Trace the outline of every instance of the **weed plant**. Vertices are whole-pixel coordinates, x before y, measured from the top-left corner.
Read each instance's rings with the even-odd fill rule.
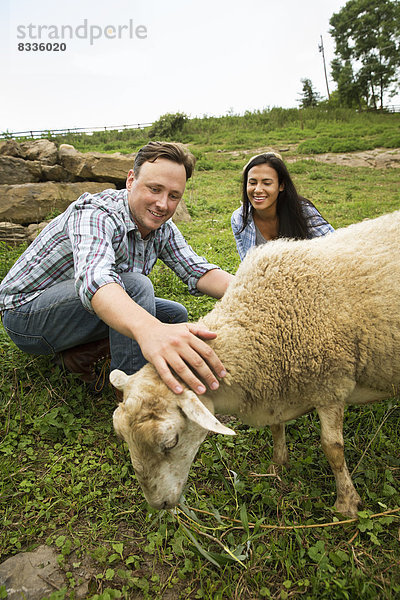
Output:
[[[50,544],[58,550],[60,566],[65,575],[65,585],[50,596],[52,600],[76,597],[76,590],[86,581],[88,599],[185,599],[232,600],[305,598],[333,600],[383,599],[394,600],[400,596],[400,464],[399,449],[400,413],[398,397],[375,406],[347,408],[344,425],[345,451],[350,471],[365,505],[357,520],[344,519],[332,510],[336,484],[319,444],[319,422],[314,413],[288,423],[287,437],[292,464],[274,476],[267,474],[273,446],[269,430],[255,430],[233,420],[230,424],[239,434],[234,439],[211,435],[203,443],[191,469],[183,503],[174,511],[154,511],[147,506],[132,469],[126,446],[114,437],[111,416],[116,405],[110,387],[95,397],[78,379],[54,366],[50,358],[28,356],[16,349],[0,326],[0,496],[2,520],[0,531],[0,560],[43,544]],[[214,135],[221,134],[221,144],[231,146],[231,122],[239,128],[242,116],[221,119],[191,120],[182,135],[197,137],[193,146],[203,164],[211,163],[211,168],[197,171],[187,187],[185,201],[193,220],[179,226],[191,245],[209,260],[234,273],[239,262],[230,228],[230,215],[240,202],[240,173],[247,156],[239,146],[232,155],[210,151]],[[400,208],[397,170],[339,167],[300,159],[288,165],[300,192],[312,200],[335,228]],[[193,321],[211,309],[215,300],[190,296],[183,284],[162,264],[157,264],[151,276],[157,294],[185,303]],[[281,120],[299,120],[299,111],[273,110],[247,116],[255,131],[263,123],[275,132]],[[3,245],[0,249],[0,279],[4,276],[22,249],[10,249]],[[317,130],[307,112],[303,113],[304,129]],[[259,137],[254,135],[246,150],[259,148]],[[339,115],[325,122],[338,128]],[[366,125],[370,116],[360,114],[360,123]]]

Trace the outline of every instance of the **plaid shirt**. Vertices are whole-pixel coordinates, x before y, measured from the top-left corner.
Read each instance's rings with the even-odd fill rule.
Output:
[[[77,292],[85,308],[92,313],[91,300],[97,289],[114,281],[124,288],[120,273],[137,272],[148,275],[159,257],[187,284],[192,295],[202,295],[197,289],[197,281],[208,271],[219,267],[208,262],[193,251],[172,221],[168,221],[143,240],[130,214],[126,189],[117,191],[109,189],[93,195],[85,193],[68,207],[65,212],[50,222],[16,262],[0,285],[0,311],[15,308],[32,300],[50,286],[64,280],[75,279]]]
[[[243,231],[239,231],[243,228],[242,207],[240,207],[233,212],[231,219],[231,224],[237,247],[238,253],[242,261],[249,250],[256,245],[256,228],[253,218],[252,211],[249,212],[247,224]],[[313,205],[304,202],[302,205],[303,209],[303,213],[306,219],[309,230],[309,238],[323,236],[334,231],[333,227],[325,220]]]

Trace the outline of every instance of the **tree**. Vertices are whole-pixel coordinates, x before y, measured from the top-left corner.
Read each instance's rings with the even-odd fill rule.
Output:
[[[396,0],[349,0],[339,12],[332,15],[330,22],[332,28],[330,32],[336,43],[336,58],[332,63],[332,76],[338,85],[339,95],[345,105],[352,106],[355,100],[360,104],[362,97],[367,104],[377,108],[378,101],[383,109],[384,94],[394,95],[397,91],[399,84],[400,46],[400,2]]]
[[[315,91],[311,80],[307,78],[303,78],[301,81],[303,85],[301,97],[299,101],[302,108],[312,107],[317,105],[321,101],[320,94],[316,91]]]
[[[332,69],[331,73],[334,80],[337,84],[337,94],[339,101],[339,105],[353,108],[354,107],[361,109],[365,102],[364,97],[368,95],[368,90],[365,86],[365,82],[361,80],[356,81],[350,59],[343,62],[338,59],[334,59],[331,64]]]

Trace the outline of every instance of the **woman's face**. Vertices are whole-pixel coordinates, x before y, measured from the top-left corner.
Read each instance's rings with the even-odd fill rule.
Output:
[[[255,210],[259,212],[261,211],[276,212],[277,199],[280,191],[284,189],[283,184],[279,184],[277,171],[268,164],[264,163],[252,167],[248,172],[247,185],[247,194],[249,201]]]

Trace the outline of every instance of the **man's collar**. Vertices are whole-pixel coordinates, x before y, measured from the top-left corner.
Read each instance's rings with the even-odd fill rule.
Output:
[[[127,227],[127,231],[138,230],[137,226],[132,217],[130,212],[128,200],[128,192],[125,188],[124,193],[123,203],[124,205],[124,217],[125,223]]]

